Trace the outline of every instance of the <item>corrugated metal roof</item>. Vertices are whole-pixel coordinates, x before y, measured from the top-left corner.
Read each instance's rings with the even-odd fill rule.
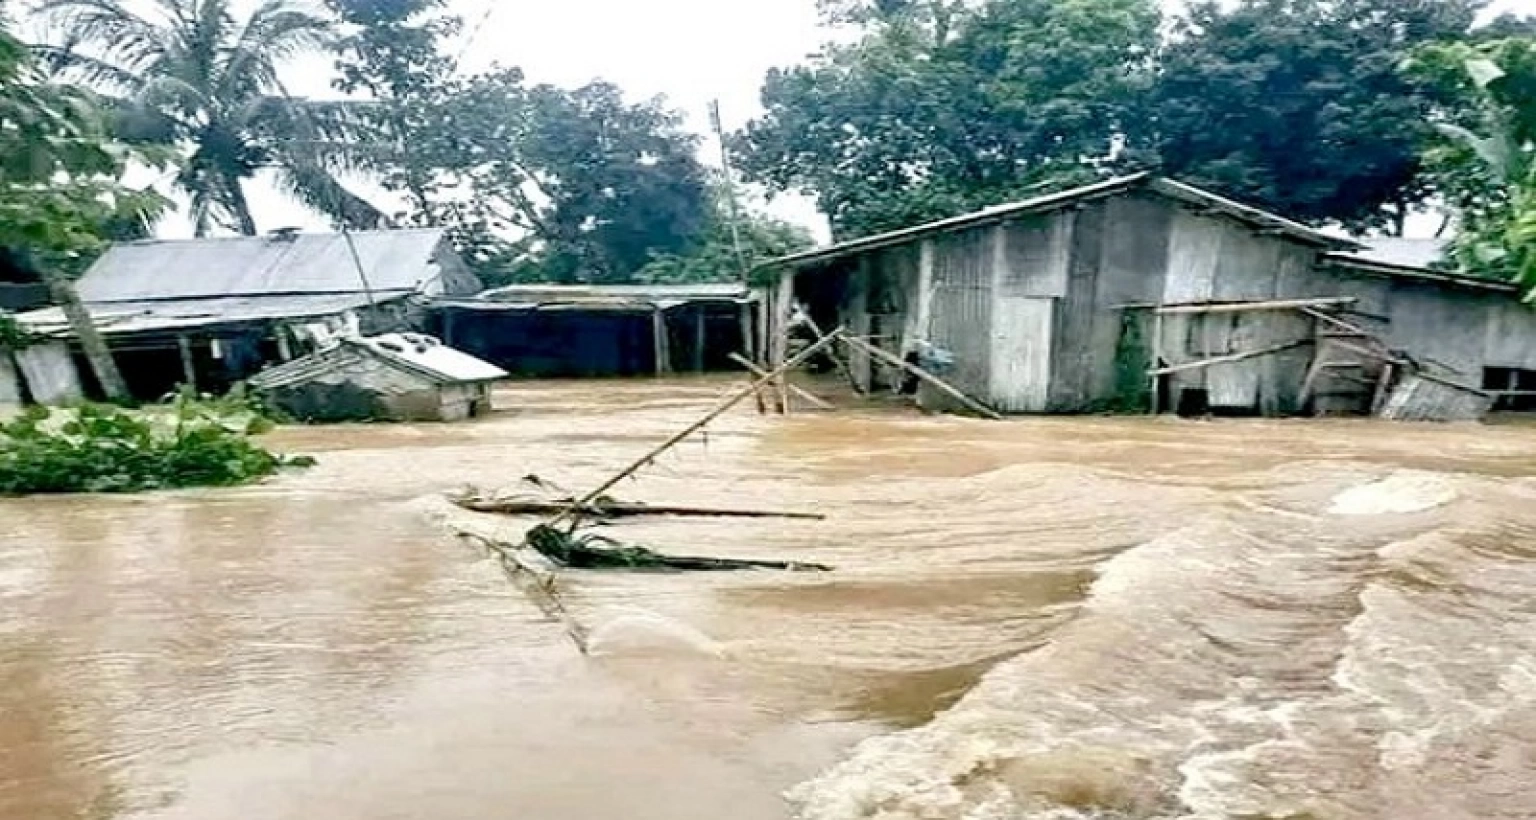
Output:
[[[746,303],[754,297],[745,283],[700,283],[671,285],[563,285],[535,284],[513,285],[486,291],[470,299],[435,299],[433,305],[464,310],[495,311],[581,311],[650,312],[658,309],[665,310],[696,303]]]
[[[98,329],[107,336],[204,327],[265,320],[330,316],[365,307],[370,303],[367,295],[352,293],[342,294],[208,298],[171,301],[128,302],[86,305]],[[53,307],[16,315],[16,321],[35,333],[61,337],[71,335],[68,322],[59,308]],[[372,297],[376,304],[408,297],[415,291],[375,292]]]
[[[482,300],[522,303],[526,304],[624,301],[635,302],[725,300],[746,299],[749,295],[749,288],[743,283],[699,283],[667,285],[566,285],[532,284],[512,285],[485,291],[475,298]]]
[[[995,206],[968,214],[812,250],[769,261],[758,267],[800,267],[823,263],[841,257],[905,243],[931,234],[957,230],[1027,214],[1053,211],[1087,200],[1101,198],[1143,188],[1173,199],[1213,210],[1244,222],[1281,233],[1308,244],[1336,250],[1352,250],[1359,247],[1355,241],[1327,235],[1295,221],[1234,201],[1185,183],[1147,173],[1141,173],[1017,202]]]
[[[301,234],[284,237],[273,236],[120,243],[111,247],[89,270],[76,286],[83,302],[105,303],[240,296],[359,293],[365,290],[345,237],[339,234]],[[446,234],[439,229],[352,232],[351,238],[372,291],[421,290],[442,274],[433,260]]]

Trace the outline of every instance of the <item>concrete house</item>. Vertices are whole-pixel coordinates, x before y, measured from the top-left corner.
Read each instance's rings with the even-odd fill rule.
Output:
[[[425,302],[432,297],[476,294],[482,286],[455,253],[443,230],[421,229],[319,234],[280,231],[265,236],[120,243],[111,247],[76,284],[79,296],[107,341],[134,397],[153,401],[183,383],[219,392],[271,362],[289,360],[304,353],[312,341],[310,328],[354,316],[365,334],[417,329],[425,319]],[[56,307],[21,313],[15,318],[27,329],[54,341],[42,347],[53,375],[67,371],[74,399],[82,392],[66,353],[75,343],[63,313]]]
[[[1170,179],[1137,175],[789,256],[764,266],[770,282],[769,360],[784,360],[793,311],[804,310],[823,328],[842,326],[903,358],[927,345],[947,352],[947,381],[1004,414],[1075,413],[1102,410],[1212,412],[1273,415],[1377,412],[1404,418],[1473,417],[1496,401],[1508,404],[1536,395],[1536,313],[1520,302],[1514,286],[1441,272],[1430,267],[1435,253],[1390,243],[1374,247],[1334,236]],[[872,388],[898,387],[899,373],[854,354],[855,378]]]

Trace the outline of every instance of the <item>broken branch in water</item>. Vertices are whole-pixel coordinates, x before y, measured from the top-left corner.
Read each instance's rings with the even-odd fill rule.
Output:
[[[580,509],[582,518],[599,520],[651,516],[738,518],[771,518],[809,520],[825,520],[822,514],[779,511],[725,509],[623,502],[601,499]],[[541,500],[513,499],[488,499],[471,497],[454,499],[456,505],[470,511],[506,515],[545,515],[561,513],[569,509],[573,499]]]
[[[530,563],[519,554],[521,550],[488,537],[459,527],[453,527],[454,532],[461,540],[478,545],[488,554],[497,559],[508,579],[524,591],[546,616],[559,622],[582,654],[588,654],[588,631],[571,615],[558,595],[557,578],[553,572]]]
[[[811,571],[822,572],[831,571],[831,567],[819,564],[785,561],[664,555],[642,547],[626,546],[603,536],[568,533],[547,525],[539,525],[529,530],[526,536],[526,545],[562,566],[578,569],[667,569],[679,571],[732,571],[764,569],[798,572]]]

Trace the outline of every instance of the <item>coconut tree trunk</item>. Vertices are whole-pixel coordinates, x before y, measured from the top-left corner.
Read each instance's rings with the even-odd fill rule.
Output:
[[[106,399],[110,401],[123,401],[129,399],[129,391],[104,339],[96,328],[88,311],[80,301],[72,283],[68,278],[55,272],[47,272],[43,275],[54,299],[59,305],[81,346]]]
[[[225,180],[229,207],[236,217],[241,234],[248,236],[256,236],[258,230],[247,199],[243,191],[242,180],[238,175],[227,174]]]

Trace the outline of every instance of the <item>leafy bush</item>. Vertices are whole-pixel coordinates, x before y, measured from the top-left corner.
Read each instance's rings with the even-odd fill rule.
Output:
[[[0,495],[83,492],[121,493],[194,486],[235,486],[270,476],[282,468],[313,466],[313,458],[283,458],[254,445],[248,437],[268,422],[258,416],[231,413],[228,408],[183,399],[170,406],[133,411],[90,404],[67,410],[30,409],[10,423],[0,424]]]

